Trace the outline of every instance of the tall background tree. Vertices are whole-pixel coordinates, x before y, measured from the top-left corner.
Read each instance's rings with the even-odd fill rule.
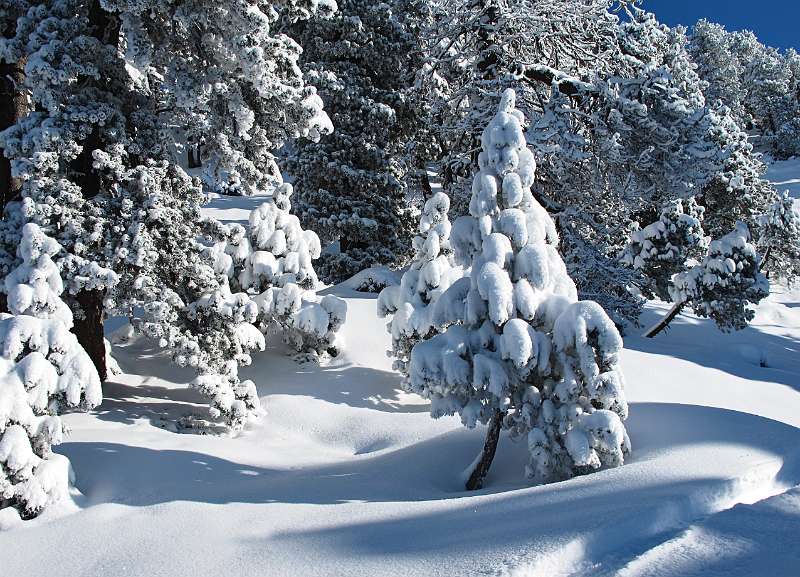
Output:
[[[292,148],[285,166],[292,178],[298,198],[295,209],[305,226],[316,231],[325,245],[338,241],[338,251],[325,251],[318,268],[321,278],[329,282],[338,282],[371,265],[400,265],[408,257],[413,229],[412,205],[419,200],[415,150],[422,145],[423,117],[408,93],[420,58],[416,29],[419,16],[417,2],[401,0],[377,3],[361,0],[343,0],[333,18],[300,21],[287,30],[303,45],[302,66],[310,81],[316,86],[334,125],[334,133],[316,142],[297,142]]]

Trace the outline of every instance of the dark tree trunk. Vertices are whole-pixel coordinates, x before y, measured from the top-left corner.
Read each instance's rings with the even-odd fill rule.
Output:
[[[188,168],[198,168],[202,167],[202,163],[199,144],[195,145],[190,143],[187,147],[187,162]]]
[[[96,290],[84,291],[78,293],[75,298],[83,313],[83,318],[74,320],[73,331],[81,345],[93,361],[101,381],[105,381],[107,377],[106,354],[103,328],[105,291]],[[81,186],[83,197],[88,199],[100,194],[102,186],[102,176],[93,166],[93,151],[106,147],[105,135],[97,125],[83,143],[83,151],[71,165],[76,174],[76,183]],[[88,14],[93,36],[104,43],[118,48],[120,35],[120,21],[117,14],[106,11],[99,0],[92,1]],[[93,81],[100,84],[104,82],[102,78]]]
[[[766,249],[766,250],[759,264],[758,269],[759,272],[763,272],[765,266],[769,260],[770,259],[772,247],[771,246]]]
[[[104,301],[105,292],[100,290],[93,290],[89,291],[83,290],[76,295],[76,299],[84,314],[84,318],[74,320],[73,333],[77,336],[78,340],[92,360],[98,372],[101,382],[107,380],[106,354],[103,328],[104,312]]]
[[[0,63],[0,131],[12,126],[27,115],[28,109],[28,103],[26,95],[23,90],[24,74],[24,61],[12,63]],[[2,216],[6,205],[11,201],[19,198],[20,184],[19,180],[12,178],[10,161],[0,148],[0,216]]]
[[[429,199],[433,196],[433,192],[432,188],[428,174],[427,168],[424,162],[421,162],[419,167],[420,175],[420,184],[423,194],[423,200],[427,201]]]
[[[674,318],[681,312],[685,305],[685,303],[675,303],[673,306],[664,318],[645,332],[644,336],[648,338],[653,338],[667,327]]]
[[[484,479],[488,473],[496,452],[503,420],[506,414],[498,409],[495,409],[489,424],[486,438],[483,450],[465,486],[466,490],[477,490],[482,488]]]

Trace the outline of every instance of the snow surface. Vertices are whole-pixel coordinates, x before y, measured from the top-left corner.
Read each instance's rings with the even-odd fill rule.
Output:
[[[770,164],[765,177],[773,183],[778,191],[782,192],[785,190],[789,191],[790,196],[796,199],[800,199],[800,157],[795,157],[790,159],[781,161],[776,161]]]
[[[520,576],[597,575],[645,576],[654,575],[797,576],[800,565],[800,323],[800,292],[776,291],[759,305],[754,323],[744,331],[722,335],[709,320],[681,314],[667,333],[646,340],[631,329],[621,357],[631,415],[626,423],[634,451],[624,466],[555,484],[530,488],[522,475],[528,447],[503,437],[483,491],[464,493],[460,475],[481,448],[484,430],[465,430],[457,417],[431,420],[424,400],[400,391],[400,381],[385,353],[392,343],[376,313],[376,296],[337,286],[325,292],[347,299],[346,351],[327,365],[296,364],[274,337],[241,376],[255,380],[267,415],[236,438],[173,432],[176,419],[206,410],[204,398],[186,386],[194,374],[177,368],[148,342],[134,339],[114,348],[124,374],[111,377],[102,406],[90,413],[64,415],[72,433],[56,450],[72,459],[80,495],[38,518],[0,533],[0,575],[48,576],[391,575],[415,576],[491,574]],[[215,216],[241,220],[248,198],[214,199]],[[650,304],[641,323],[646,326],[666,311],[668,305]]]

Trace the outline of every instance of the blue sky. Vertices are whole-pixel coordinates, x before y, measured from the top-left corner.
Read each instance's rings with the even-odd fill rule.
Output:
[[[722,24],[729,30],[752,29],[763,43],[782,49],[790,47],[800,50],[800,0],[644,0],[642,7],[647,10],[656,14],[660,21],[672,26],[679,24],[690,26],[699,19],[704,18]]]

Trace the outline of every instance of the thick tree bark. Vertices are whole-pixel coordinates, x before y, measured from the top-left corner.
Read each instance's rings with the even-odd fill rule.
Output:
[[[685,305],[685,303],[675,303],[665,317],[645,332],[643,336],[650,338],[654,337],[666,328],[673,319],[681,312]]]
[[[28,112],[28,100],[23,90],[24,74],[24,61],[12,63],[0,63],[0,131],[5,130],[26,116]],[[18,179],[12,179],[10,161],[0,148],[0,217],[9,202],[18,198],[21,184]]]
[[[75,296],[85,316],[81,319],[75,318],[72,330],[85,350],[92,360],[100,377],[101,382],[107,379],[106,355],[103,326],[104,314],[104,291],[98,290],[87,291],[83,290]]]
[[[107,375],[106,356],[103,325],[105,290],[80,291],[75,298],[83,313],[83,319],[76,318],[72,330],[80,343],[92,360],[102,381],[106,381]],[[83,197],[87,199],[93,198],[101,192],[102,184],[102,175],[92,166],[94,150],[105,148],[106,143],[100,127],[96,127],[83,143],[83,151],[71,165],[77,174],[76,181],[81,187]],[[120,33],[120,21],[118,15],[107,11],[103,7],[100,0],[93,0],[88,14],[93,36],[104,43],[115,47],[119,45]],[[95,81],[102,84],[104,80],[100,79]]]
[[[489,424],[485,443],[481,454],[477,460],[477,462],[466,483],[465,487],[468,491],[482,489],[484,479],[488,473],[496,452],[503,420],[506,414],[498,409],[495,409]]]

